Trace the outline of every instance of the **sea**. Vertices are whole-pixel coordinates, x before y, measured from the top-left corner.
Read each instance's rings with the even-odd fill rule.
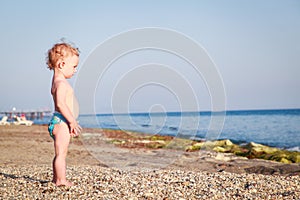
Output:
[[[177,112],[155,113],[140,113],[118,114],[79,115],[79,122],[82,127],[91,128],[97,128],[132,131],[154,134],[188,138],[196,140],[217,139],[228,139],[237,144],[245,144],[250,142],[254,142],[270,146],[293,151],[300,151],[300,109],[282,109],[278,110],[243,110],[220,112]],[[35,120],[35,124],[47,124],[50,118],[46,116],[44,119]]]

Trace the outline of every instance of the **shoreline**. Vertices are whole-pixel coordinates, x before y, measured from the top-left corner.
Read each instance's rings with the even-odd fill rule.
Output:
[[[89,139],[80,137],[72,139],[69,148],[67,159],[67,170],[68,178],[76,184],[72,188],[56,187],[50,182],[52,177],[53,142],[47,131],[47,126],[34,125],[30,127],[20,126],[0,126],[1,155],[0,160],[0,195],[5,199],[13,198],[18,199],[46,199],[61,198],[84,199],[88,198],[103,199],[176,199],[180,198],[187,199],[229,199],[233,197],[237,199],[274,198],[300,198],[300,192],[299,178],[300,172],[300,164],[287,164],[259,159],[247,159],[228,153],[219,153],[207,150],[193,151],[179,151],[175,148],[168,149],[164,148],[145,148],[145,146],[132,146],[120,147],[118,143],[113,143],[110,139],[118,136],[118,140],[125,139],[128,135],[113,131],[97,129],[83,129],[83,136],[88,134],[102,136]],[[168,163],[154,163],[157,156]],[[174,153],[180,152],[179,156],[174,159]],[[148,165],[149,163],[164,164],[163,165]],[[92,151],[96,145],[98,151]],[[152,141],[160,141],[160,137]],[[173,159],[169,162],[167,158]]]
[[[183,138],[172,136],[144,133],[132,131],[128,131],[109,129],[97,129],[101,131],[102,135],[108,139],[113,144],[122,148],[138,148],[161,149],[177,149],[182,150],[187,152],[207,150],[222,153],[230,153],[240,157],[245,157],[251,159],[261,159],[274,161],[283,163],[287,164],[296,163],[300,163],[300,152],[274,147],[269,146],[253,142],[245,143],[241,144],[237,144],[228,139],[224,139],[211,141],[205,140],[195,140],[188,138]]]
[[[267,109],[249,110],[245,109],[239,110],[226,111],[225,121],[220,135],[210,139],[216,140],[221,139],[229,139],[236,144],[241,145],[244,143],[254,142],[268,146],[278,148],[283,150],[296,151],[300,152],[299,140],[298,135],[300,129],[296,126],[299,120],[300,114],[300,109]],[[89,128],[118,129],[118,124],[114,117],[118,117],[121,120],[130,120],[134,123],[129,123],[122,129],[153,134],[170,135],[176,137],[180,136],[192,137],[189,139],[207,139],[209,132],[209,125],[211,118],[211,111],[189,112],[175,112],[157,113],[147,113],[143,112],[133,113],[113,113],[108,113],[80,115],[79,120],[84,127]],[[161,117],[165,118],[165,122],[162,126],[155,121],[160,119]],[[49,120],[38,121],[37,123],[48,123]],[[196,120],[200,123],[196,126],[191,122]],[[178,125],[185,120],[187,120],[184,124]],[[190,117],[195,118],[195,119],[189,121]],[[191,126],[196,127],[190,130]]]
[[[156,155],[156,153],[169,156],[177,156],[177,159],[173,159],[167,166],[173,166],[180,167],[180,159],[185,159],[190,160],[189,164],[194,165],[198,162],[200,157],[204,160],[208,160],[216,163],[223,162],[231,164],[235,162],[239,166],[241,162],[250,167],[257,165],[266,166],[266,172],[257,170],[249,170],[244,167],[240,170],[233,170],[228,172],[246,173],[249,172],[253,173],[274,174],[300,174],[300,163],[284,162],[280,162],[270,159],[261,159],[262,152],[266,151],[271,154],[279,149],[254,143],[249,143],[251,146],[249,154],[237,155],[231,151],[235,150],[239,153],[244,146],[235,145],[230,140],[208,141],[197,141],[169,136],[155,135],[143,133],[108,129],[88,128],[84,128],[79,138],[72,138],[70,142],[67,160],[70,164],[78,164],[107,166],[97,156],[93,148],[96,146],[99,152],[105,150],[106,153],[110,154],[123,151],[132,153],[128,156],[136,156],[138,151],[147,154],[150,152],[153,159]],[[46,125],[34,125],[30,127],[12,125],[10,126],[0,126],[0,140],[2,144],[0,148],[2,155],[0,162],[7,165],[10,164],[35,163],[39,161],[43,164],[50,164],[54,155],[53,148],[53,141],[48,133]],[[281,166],[292,166],[293,170],[288,170],[268,169],[268,166],[278,168]],[[284,151],[283,152],[295,153],[299,158],[300,152]],[[38,147],[38,151],[33,151],[31,147]],[[34,156],[38,153],[40,155],[38,161]],[[195,169],[202,168],[193,166]],[[182,168],[189,168],[187,165]],[[252,154],[256,151],[257,155]]]

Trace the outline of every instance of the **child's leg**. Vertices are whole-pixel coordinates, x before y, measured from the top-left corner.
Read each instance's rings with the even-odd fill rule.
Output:
[[[70,137],[68,125],[64,123],[59,123],[61,124],[56,124],[54,130],[53,130],[55,138],[54,143],[55,152],[55,156],[53,162],[53,182],[57,185],[62,185],[71,186],[72,184],[66,180],[66,159]]]

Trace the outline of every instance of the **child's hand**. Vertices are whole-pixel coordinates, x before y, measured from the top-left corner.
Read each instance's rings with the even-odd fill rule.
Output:
[[[82,129],[80,125],[75,121],[72,123],[70,123],[70,133],[72,137],[77,137],[80,133]]]

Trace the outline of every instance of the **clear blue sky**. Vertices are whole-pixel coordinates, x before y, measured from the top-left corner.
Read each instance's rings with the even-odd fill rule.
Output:
[[[13,107],[24,109],[52,108],[50,86],[52,73],[47,68],[45,62],[45,53],[53,44],[63,37],[75,43],[82,52],[80,66],[97,45],[114,35],[131,29],[147,27],[159,27],[175,30],[188,36],[203,46],[207,51],[217,66],[223,79],[227,98],[227,109],[261,109],[284,108],[300,108],[300,0],[256,0],[242,1],[238,0],[218,1],[214,0],[206,1],[197,0],[193,1],[174,0],[156,1],[114,1],[79,0],[65,1],[2,0],[0,4],[0,25],[1,29],[0,46],[1,68],[0,77],[0,110],[9,110]],[[136,111],[149,110],[150,102],[168,103],[167,109],[176,109],[176,106],[172,107],[172,101],[164,100],[164,92],[149,88],[146,94],[136,94]],[[209,111],[209,106],[204,103],[202,108]],[[157,93],[161,94],[161,99],[157,99]],[[100,105],[95,105],[103,112]],[[209,98],[202,101],[209,102]],[[151,97],[156,100],[151,101]]]

